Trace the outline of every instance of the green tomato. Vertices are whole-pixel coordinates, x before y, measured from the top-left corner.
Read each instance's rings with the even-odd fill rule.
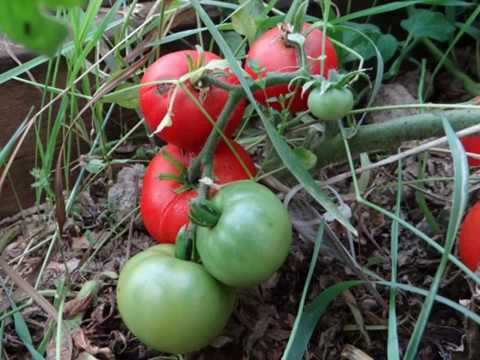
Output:
[[[311,113],[320,120],[329,121],[337,120],[343,117],[354,108],[354,100],[352,92],[348,88],[338,89],[333,88],[322,93],[320,88],[313,89],[308,97],[308,108]]]
[[[175,245],[164,244],[152,247],[136,255],[127,261],[120,274],[117,289],[117,299],[120,315],[130,331],[149,347],[166,353],[186,353],[197,350],[209,344],[215,337],[219,335],[226,324],[232,312],[235,301],[235,295],[234,290],[220,283],[215,279],[199,264],[193,262],[181,260],[174,257]]]
[[[251,181],[238,181],[222,187],[212,200],[213,205],[217,207],[221,214],[216,224],[212,227],[205,227],[199,226],[197,230],[197,248],[205,268],[215,277],[222,282],[233,287],[249,287],[254,286],[268,279],[283,263],[287,257],[292,239],[292,230],[287,211],[279,199],[266,187]]]

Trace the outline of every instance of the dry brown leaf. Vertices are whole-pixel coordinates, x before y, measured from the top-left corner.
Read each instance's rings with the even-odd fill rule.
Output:
[[[374,359],[361,350],[352,345],[348,344],[347,344],[342,351],[341,356],[343,358],[349,360],[374,360]]]
[[[100,355],[107,359],[114,359],[113,353],[110,349],[105,347],[101,348],[92,344],[86,335],[82,328],[78,328],[73,332],[72,337],[73,341],[76,347],[86,352],[91,355]]]
[[[87,296],[83,298],[75,298],[65,303],[64,308],[64,317],[65,319],[69,319],[75,316],[80,313],[84,312],[90,305],[91,304],[93,299],[94,299],[94,295],[90,295],[92,296]]]

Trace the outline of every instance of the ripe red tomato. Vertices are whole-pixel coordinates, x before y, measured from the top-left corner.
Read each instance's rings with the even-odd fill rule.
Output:
[[[468,152],[480,155],[480,135],[469,135],[471,136],[466,136],[462,138],[461,137],[461,142],[463,145],[465,151]],[[480,159],[478,159],[471,157],[467,157],[468,162],[470,167],[473,167],[480,166]]]
[[[462,224],[459,239],[459,254],[461,259],[470,270],[475,271],[480,264],[480,200],[468,211]]]
[[[188,222],[189,202],[198,195],[194,189],[181,192],[177,192],[183,184],[179,179],[160,179],[161,174],[170,174],[181,177],[183,171],[174,165],[162,152],[166,153],[185,167],[189,165],[194,155],[185,151],[174,145],[169,144],[163,148],[161,153],[155,156],[147,167],[144,177],[140,203],[140,210],[145,227],[152,237],[161,243],[175,243],[177,233],[182,226]],[[230,149],[224,142],[218,145],[214,155],[213,166],[214,179],[217,183],[222,184],[238,180],[249,179],[249,175]],[[254,164],[250,156],[239,144],[232,141],[234,148],[242,161],[248,169],[251,176],[255,176],[256,172]]]
[[[277,26],[262,34],[251,46],[246,58],[245,69],[254,79],[258,79],[258,74],[249,66],[249,62],[255,61],[262,70],[260,76],[266,76],[269,72],[282,73],[293,72],[297,70],[299,66],[297,58],[297,52],[295,47],[287,46],[283,40],[281,31]],[[311,24],[305,24],[302,31],[306,36],[304,47],[311,74],[320,74],[320,62],[319,58],[322,53],[322,41],[323,35],[321,31],[317,29],[311,30]],[[264,90],[257,90],[254,95],[261,104],[266,104],[268,98],[289,94],[288,84],[270,86]],[[327,36],[325,47],[325,59],[323,75],[326,76],[329,70],[337,68],[337,58],[335,49]],[[301,88],[299,88],[294,95],[293,99],[289,98],[287,102],[290,112],[299,112],[307,109],[307,104],[308,94],[301,95]],[[276,110],[281,110],[281,104],[276,101],[268,104]]]
[[[208,119],[191,99],[188,93],[178,87],[171,108],[171,115],[172,125],[164,128],[158,135],[165,142],[173,144],[189,151],[197,152],[201,149],[213,127]],[[169,84],[152,84],[140,87],[140,107],[144,115],[147,125],[154,132],[167,113],[176,86]],[[187,56],[190,56],[195,62],[199,57],[199,52],[192,50],[185,50],[167,54],[161,57],[146,69],[140,84],[145,84],[161,80],[178,79],[189,72]],[[203,92],[187,81],[184,85],[199,102],[214,121],[216,121],[228,98],[228,92],[212,85]],[[231,136],[241,121],[245,105],[243,100],[238,103],[231,115],[225,132],[227,136]],[[238,83],[238,79],[228,72],[218,79],[231,84]],[[204,52],[204,64],[221,58],[209,52]]]

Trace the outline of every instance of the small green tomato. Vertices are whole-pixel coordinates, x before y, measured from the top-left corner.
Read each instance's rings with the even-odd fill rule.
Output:
[[[343,117],[353,109],[354,100],[352,92],[347,88],[339,89],[333,88],[322,93],[321,88],[317,88],[312,90],[308,98],[308,108],[311,113],[320,120],[329,121],[337,120]]]

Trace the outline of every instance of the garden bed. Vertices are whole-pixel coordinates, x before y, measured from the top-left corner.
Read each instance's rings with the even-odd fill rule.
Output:
[[[381,2],[359,8],[347,1],[337,3],[338,19],[332,17],[328,34],[334,39],[343,71],[355,71],[359,61],[346,61],[348,46],[366,57],[359,79],[350,85],[356,100],[353,112],[348,112],[342,125],[348,134],[307,114],[291,128],[281,125],[294,117],[287,112],[269,112],[268,107],[260,107],[270,117],[263,119],[251,105],[245,110],[250,121],[236,140],[246,148],[256,165],[259,182],[270,188],[287,208],[293,228],[293,240],[286,262],[270,279],[253,288],[239,289],[235,309],[224,330],[207,347],[189,354],[167,356],[143,344],[126,326],[119,312],[116,293],[119,274],[128,259],[156,243],[143,223],[139,206],[146,167],[164,144],[144,125],[138,103],[138,83],[145,68],[161,55],[200,44],[216,53],[226,53],[211,27],[195,32],[208,17],[217,24],[229,47],[243,60],[240,34],[249,28],[230,24],[235,4],[221,1],[204,13],[182,4],[169,13],[158,3],[143,3],[132,10],[127,6],[98,10],[96,23],[85,27],[92,32],[111,16],[108,24],[119,21],[106,36],[98,36],[90,51],[77,50],[76,57],[66,54],[43,64],[17,74],[31,83],[12,78],[0,85],[0,125],[4,125],[0,140],[4,148],[25,118],[32,119],[45,97],[55,96],[68,86],[76,91],[63,93],[71,99],[48,108],[21,144],[4,183],[0,208],[1,295],[0,312],[1,355],[8,359],[224,359],[451,359],[475,359],[480,357],[478,323],[478,277],[454,263],[460,259],[455,245],[448,266],[440,255],[457,236],[449,233],[454,218],[463,218],[458,206],[468,209],[478,198],[478,167],[472,166],[469,174],[462,170],[463,152],[453,133],[480,124],[480,108],[474,92],[478,66],[470,60],[478,55],[471,41],[479,27],[471,7],[431,7],[425,4],[409,7]],[[13,46],[8,53],[0,53],[0,76],[17,65],[11,62],[12,51],[23,65],[37,56]],[[283,21],[290,4],[280,1],[261,25]],[[444,53],[451,42],[454,56],[448,53],[446,67],[437,66],[440,59],[429,44]],[[322,8],[312,3],[307,15],[310,22],[322,19]],[[127,46],[119,46],[142,25],[146,28]],[[202,181],[195,184],[205,196],[213,194]],[[442,24],[449,39],[434,38]],[[87,72],[86,79],[76,82],[82,71],[74,72],[75,65]],[[418,18],[431,21],[432,28],[419,26]],[[471,200],[460,206],[457,201],[463,193]],[[432,307],[424,313],[429,295],[433,296]],[[235,83],[230,91],[248,92]],[[373,51],[364,35],[371,38],[378,52]],[[58,124],[60,130],[52,142],[52,132]],[[38,88],[43,83],[60,91]],[[118,44],[120,51],[105,55]],[[448,133],[444,142],[431,143]],[[425,34],[417,38],[412,29]],[[274,124],[273,136],[267,122]],[[209,73],[202,80],[212,81]],[[55,82],[50,78],[54,66]],[[324,210],[331,204],[334,212]],[[289,149],[297,150],[298,158]]]

